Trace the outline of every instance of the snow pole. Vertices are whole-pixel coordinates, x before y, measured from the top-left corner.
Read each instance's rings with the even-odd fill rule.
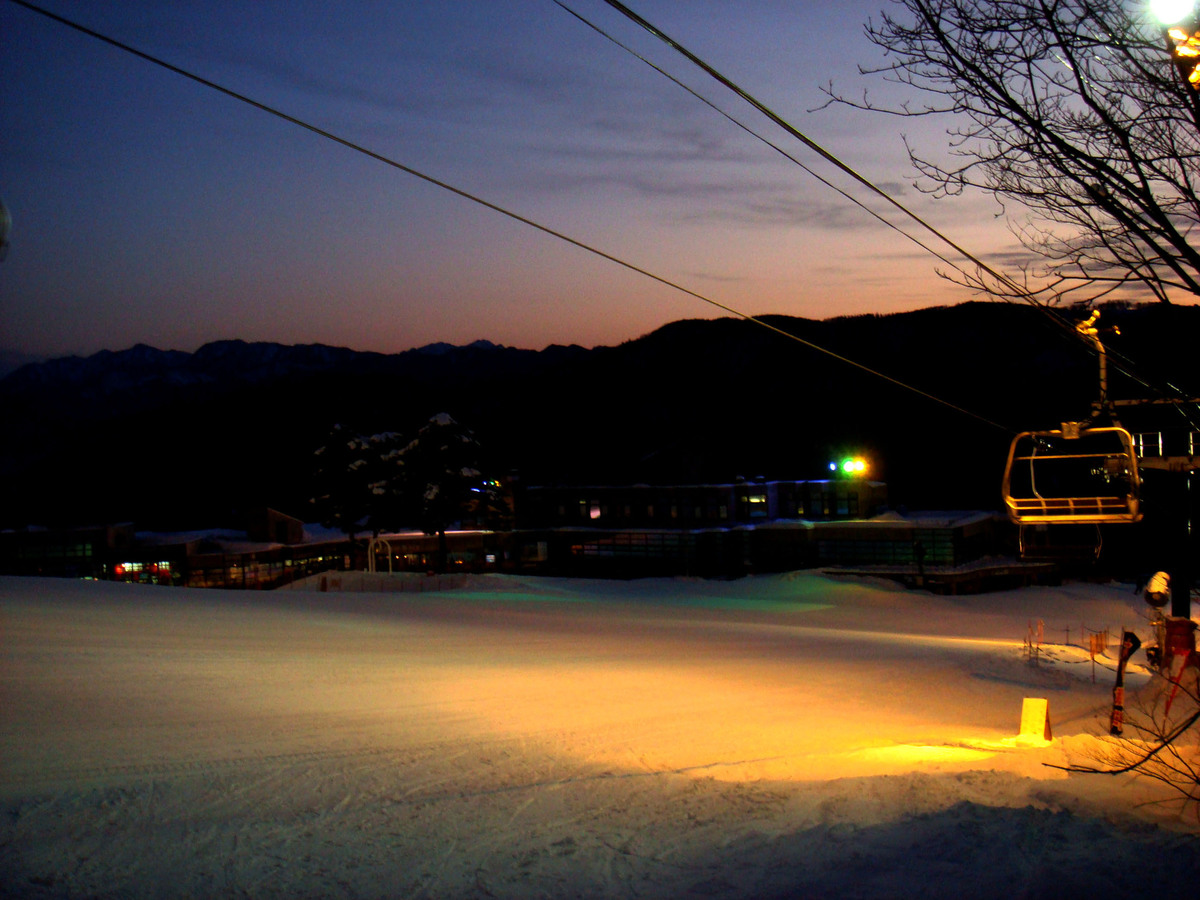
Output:
[[[1110,720],[1110,734],[1120,736],[1123,732],[1124,708],[1124,674],[1127,663],[1132,654],[1140,647],[1140,641],[1134,633],[1124,630],[1122,637],[1121,649],[1117,668],[1116,681],[1113,691],[1113,707]]]

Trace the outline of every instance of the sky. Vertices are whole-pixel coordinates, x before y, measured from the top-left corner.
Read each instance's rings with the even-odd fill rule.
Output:
[[[9,360],[120,350],[138,343],[190,351],[209,341],[234,338],[395,352],[438,341],[462,344],[479,339],[538,350],[550,344],[614,345],[679,319],[729,314],[694,297],[16,5],[1,0],[0,196],[12,217],[11,247],[0,267],[0,349]],[[550,0],[403,2],[159,0],[40,0],[45,8],[743,313],[824,317],[900,311],[972,299],[970,293],[937,276],[941,263]],[[935,201],[913,190],[902,134],[926,151],[945,146],[945,124],[826,107],[822,87],[885,99],[890,86],[856,68],[879,60],[862,27],[888,1],[640,0],[632,8],[976,255],[998,260],[1017,245],[987,198]],[[563,0],[571,9],[663,68],[857,198],[881,210],[865,191],[601,0]]]

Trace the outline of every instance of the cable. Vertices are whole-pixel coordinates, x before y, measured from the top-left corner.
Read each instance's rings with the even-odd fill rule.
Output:
[[[926,221],[815,141],[800,131],[759,100],[688,49],[618,0],[604,0],[608,5],[663,42],[761,113],[791,136],[885,201],[967,259],[1018,296],[1023,297],[1066,332],[1065,337],[1082,338],[1074,326],[1036,298],[1033,294],[1008,276],[995,270]],[[1186,392],[1168,382],[1169,391],[1151,384],[1132,370],[1133,361],[1121,355],[1109,354],[1123,361],[1123,365],[1114,367],[1147,390],[1166,396],[1173,392],[1178,397],[1187,397]],[[605,34],[559,0],[555,3],[600,32]],[[696,93],[658,67],[650,65],[698,98]],[[961,271],[962,269],[938,253],[929,252]],[[1190,416],[1183,412],[1187,421],[1194,423]],[[808,167],[801,165],[809,174],[814,174]],[[700,97],[707,104],[716,109],[715,105]],[[896,228],[900,233],[908,235],[902,229]],[[925,246],[910,236],[919,246]],[[727,116],[742,128],[740,123]],[[824,183],[829,183],[817,176]]]
[[[819,174],[787,151],[722,109],[709,99],[615,37],[561,0],[551,0],[558,6],[604,38],[642,62],[712,109],[737,127],[789,160],[821,183],[866,212],[884,225],[902,235],[930,254],[967,277],[968,273],[956,262],[948,258],[863,203]],[[1068,341],[1078,337],[1075,326],[1038,301],[1032,293],[1019,286],[1009,278],[989,269],[988,271],[1047,315],[1062,330],[1055,332]],[[1164,395],[1168,392],[1162,388],[1156,388],[1132,372],[1128,367],[1134,365],[1132,360],[1109,349],[1110,360],[1124,360],[1125,366],[1113,366],[1147,389]],[[890,203],[901,209],[955,249],[961,249],[889,196]],[[1168,383],[1167,387],[1183,398],[1187,394],[1177,387]],[[867,182],[874,192],[882,194],[882,189]],[[967,258],[982,266],[981,262],[967,253]],[[1000,296],[1005,303],[1013,303],[1011,298]],[[1193,421],[1184,413],[1186,421]],[[832,153],[829,158],[836,159]]]
[[[802,338],[756,317],[744,313],[588,244],[383,155],[172,64],[166,61],[23,0],[8,1],[202,85],[427,182],[625,268],[744,320],[758,325],[809,348],[997,429],[1011,434],[1015,431],[973,412]]]
[[[1061,329],[1060,334],[1069,340],[1080,338],[1073,325],[1037,299],[1033,294],[1006,275],[995,270],[926,221],[815,141],[801,132],[756,98],[685,47],[618,0],[605,0],[609,5],[676,51],[813,151],[885,201],[1008,288],[1014,295],[1023,297]],[[885,219],[814,172],[809,168],[725,112],[658,66],[624,45],[559,0],[553,0],[556,4],[690,93],[757,138],[778,151],[813,176],[944,262],[965,275],[962,267],[938,253],[893,223]],[[1152,387],[1122,367],[1120,370],[1148,388]],[[1006,297],[1000,296],[1006,302],[1013,302]]]
[[[1029,296],[1028,292],[1021,288],[1007,276],[996,271],[901,203],[821,145],[800,131],[756,98],[713,67],[618,0],[603,0],[609,5],[679,53],[692,63],[760,112],[791,136],[919,225],[988,274],[1019,294]],[[559,0],[553,0],[561,6]]]
[[[636,51],[560,0],[552,0],[555,4],[606,39],[644,63],[725,118],[737,127],[786,158],[823,184],[863,210],[889,228],[897,232],[943,262],[966,275],[961,266],[944,256],[875,211],[853,196],[829,181],[782,148],[737,119],[695,90],[646,57]]]

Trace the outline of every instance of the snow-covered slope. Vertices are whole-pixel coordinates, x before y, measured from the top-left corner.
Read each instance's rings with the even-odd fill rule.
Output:
[[[1115,650],[1095,668],[1079,643],[1093,630],[1145,629],[1143,604],[1129,586],[1078,585],[956,598],[804,573],[727,582],[672,580],[615,583],[483,576],[456,590],[416,595],[209,592],[95,583],[0,579],[0,630],[4,635],[0,729],[0,879],[6,896],[641,897],[1058,897],[1152,889],[1170,896],[1195,888],[1200,870],[1194,817],[1181,817],[1151,780],[1073,775],[1044,764],[1093,763],[1113,745],[1106,736]],[[1023,699],[1047,698],[1054,740],[1018,739]],[[1157,690],[1138,655],[1129,675],[1131,707]],[[1024,644],[1040,623],[1044,642],[1034,665]]]

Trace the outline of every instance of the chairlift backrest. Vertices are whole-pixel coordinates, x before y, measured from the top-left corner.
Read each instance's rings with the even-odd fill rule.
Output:
[[[1010,520],[1019,524],[1101,524],[1132,523],[1141,520],[1138,463],[1130,433],[1120,426],[1089,427],[1084,423],[1064,423],[1062,429],[1024,432],[1016,436],[1010,446],[1003,482],[1002,491]]]

